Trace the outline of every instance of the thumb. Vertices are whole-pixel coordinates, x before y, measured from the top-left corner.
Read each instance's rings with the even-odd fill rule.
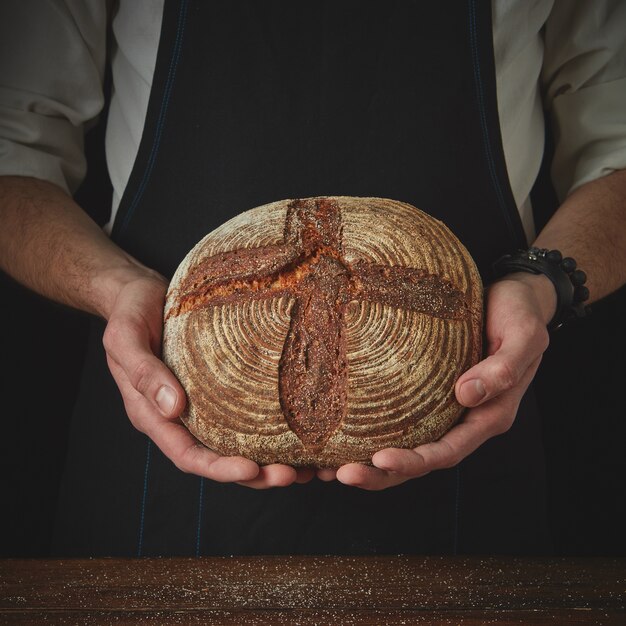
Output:
[[[456,396],[459,403],[467,407],[474,407],[509,390],[519,384],[527,370],[544,352],[548,342],[546,329],[541,322],[510,326],[502,337],[502,342],[496,352],[480,362],[462,375],[458,380],[455,387]]]
[[[150,347],[150,331],[146,323],[130,318],[120,317],[110,319],[103,337],[103,343],[107,353],[123,370],[134,389],[151,402],[161,415],[170,418],[178,417],[184,408],[186,402],[184,390],[172,372],[155,356]]]

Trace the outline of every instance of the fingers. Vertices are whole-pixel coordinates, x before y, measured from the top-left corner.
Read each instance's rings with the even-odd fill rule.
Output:
[[[150,346],[150,333],[148,325],[132,318],[118,317],[110,321],[104,333],[103,341],[108,357],[122,369],[126,379],[134,389],[150,402],[153,407],[162,415],[169,418],[176,417],[183,411],[186,401],[184,391],[174,375],[153,353]]]
[[[423,476],[430,472],[432,468],[428,467],[423,456],[413,449],[406,449],[388,448],[378,452],[373,456],[372,461],[377,468],[388,471],[392,471],[404,476],[415,478]]]
[[[274,487],[285,487],[295,482],[298,474],[294,468],[286,465],[276,464],[271,464],[266,466],[260,467],[258,475],[253,480],[245,481],[239,481],[240,485],[256,489],[262,489]]]
[[[257,489],[287,486],[295,482],[304,483],[314,478],[314,471],[309,468],[294,468],[286,465],[276,464],[260,467],[252,461],[243,457],[223,457],[210,450],[197,441],[179,421],[166,418],[156,411],[151,403],[135,389],[128,379],[123,368],[108,356],[110,370],[121,392],[127,412],[131,421],[136,428],[150,437],[159,448],[174,464],[181,471],[198,475],[219,482],[236,482],[241,485]]]
[[[260,467],[259,475],[253,480],[238,483],[244,486],[256,489],[264,489],[274,487],[285,487],[294,483],[299,484],[307,483],[315,477],[315,470],[312,468],[295,468],[287,465],[279,464],[271,464],[269,465]]]
[[[413,450],[403,449],[384,449],[372,456],[373,468],[357,464],[345,465],[337,470],[336,476],[339,481],[345,484],[369,490],[384,489],[401,483],[409,479],[421,477],[434,470],[454,467],[486,441],[491,438],[508,430],[514,421],[521,398],[537,370],[542,357],[537,357],[526,370],[516,386],[468,412],[461,423],[455,426],[438,441],[420,446]]]
[[[510,327],[502,336],[500,345],[496,352],[482,361],[466,372],[458,379],[455,388],[456,397],[460,404],[467,407],[473,407],[485,402],[517,386],[533,363],[546,350],[548,339],[546,329],[539,320],[531,317]]]
[[[109,365],[113,376],[122,394],[126,410],[134,426],[149,437],[174,464],[181,471],[198,475],[220,482],[232,482],[253,480],[259,473],[258,464],[242,457],[221,457],[198,442],[180,422],[165,418],[153,408],[152,404],[132,386],[123,369],[109,358]]]
[[[109,366],[123,397],[126,410],[134,426],[149,436],[161,450],[181,471],[198,475],[220,482],[235,482],[248,487],[258,489],[287,486],[294,482],[307,483],[314,475],[313,470],[308,468],[295,469],[289,466],[277,464],[260,467],[252,461],[241,457],[222,457],[199,443],[180,422],[167,419],[155,411],[151,403],[133,387],[122,368],[109,357]]]
[[[431,471],[453,467],[474,451],[487,440],[505,432],[510,428],[515,418],[521,397],[535,374],[542,357],[538,357],[531,365],[524,374],[517,388],[505,392],[467,413],[462,422],[455,426],[438,441],[420,446],[413,450],[386,449],[375,454],[372,460],[375,466],[386,471],[392,471],[410,478],[422,476]]]
[[[316,474],[317,478],[325,482],[329,482],[335,480],[337,471],[335,468],[322,468],[317,470]]]
[[[111,316],[103,337],[109,368],[120,390],[128,416],[135,427],[147,435],[174,464],[178,469],[220,482],[234,482],[257,489],[307,482],[314,477],[314,470],[305,468],[296,469],[287,465],[273,464],[261,468],[251,460],[241,457],[223,457],[207,448],[197,441],[177,418],[184,409],[186,400],[184,391],[175,376],[157,357],[162,331],[162,303],[164,291],[161,284],[158,289],[137,289],[128,293],[117,312]]]
[[[344,484],[360,488],[365,490],[374,491],[382,490],[403,483],[411,477],[398,474],[394,472],[385,470],[356,463],[352,463],[343,466],[338,469],[336,475],[337,479]]]
[[[336,480],[350,486],[357,487],[367,490],[373,491],[385,489],[389,487],[397,485],[411,478],[394,472],[390,472],[374,467],[367,466],[359,463],[348,464],[336,469],[328,468],[317,469],[317,478],[325,482]]]

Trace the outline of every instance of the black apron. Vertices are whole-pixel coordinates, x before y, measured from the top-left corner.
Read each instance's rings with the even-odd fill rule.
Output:
[[[485,280],[490,280],[490,265],[497,256],[526,244],[508,181],[499,131],[489,2],[351,1],[166,1],[155,75],[142,143],[114,225],[113,239],[142,262],[170,277],[186,253],[203,235],[244,210],[279,199],[327,195],[378,196],[408,202],[443,220],[469,248]],[[320,481],[259,491],[182,474],[147,438],[132,428],[107,368],[101,342],[104,324],[94,320],[81,391],[77,402],[55,536],[55,552],[60,555],[333,554],[405,553],[545,553],[549,551],[540,424],[532,396],[527,393],[511,432],[492,440],[459,465],[378,493]]]

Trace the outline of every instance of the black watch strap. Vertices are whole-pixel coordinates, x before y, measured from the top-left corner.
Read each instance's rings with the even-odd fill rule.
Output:
[[[587,277],[583,271],[577,268],[576,261],[570,257],[563,257],[560,251],[532,247],[526,250],[520,250],[512,254],[507,254],[500,258],[494,263],[493,268],[496,278],[500,278],[508,274],[521,271],[536,274],[543,274],[549,278],[554,285],[557,297],[557,305],[555,314],[548,326],[548,330],[555,330],[571,319],[586,316],[586,309],[584,303],[589,297],[589,290],[584,285]]]

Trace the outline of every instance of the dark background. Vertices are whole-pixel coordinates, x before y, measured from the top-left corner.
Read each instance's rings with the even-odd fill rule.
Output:
[[[558,555],[626,555],[626,500],[623,493],[626,474],[626,412],[624,398],[626,383],[626,287],[592,306],[591,315],[555,332],[536,379],[536,388],[544,419],[545,446],[548,463],[551,522]],[[80,377],[89,317],[36,296],[0,273],[0,342],[5,363],[1,388],[3,425],[0,450],[2,503],[4,530],[0,535],[0,556],[40,557],[48,555],[57,494],[64,461],[69,420]],[[87,136],[88,177],[75,198],[101,226],[108,220],[111,192],[104,165],[102,123]],[[545,167],[532,197],[539,227],[556,204]]]

